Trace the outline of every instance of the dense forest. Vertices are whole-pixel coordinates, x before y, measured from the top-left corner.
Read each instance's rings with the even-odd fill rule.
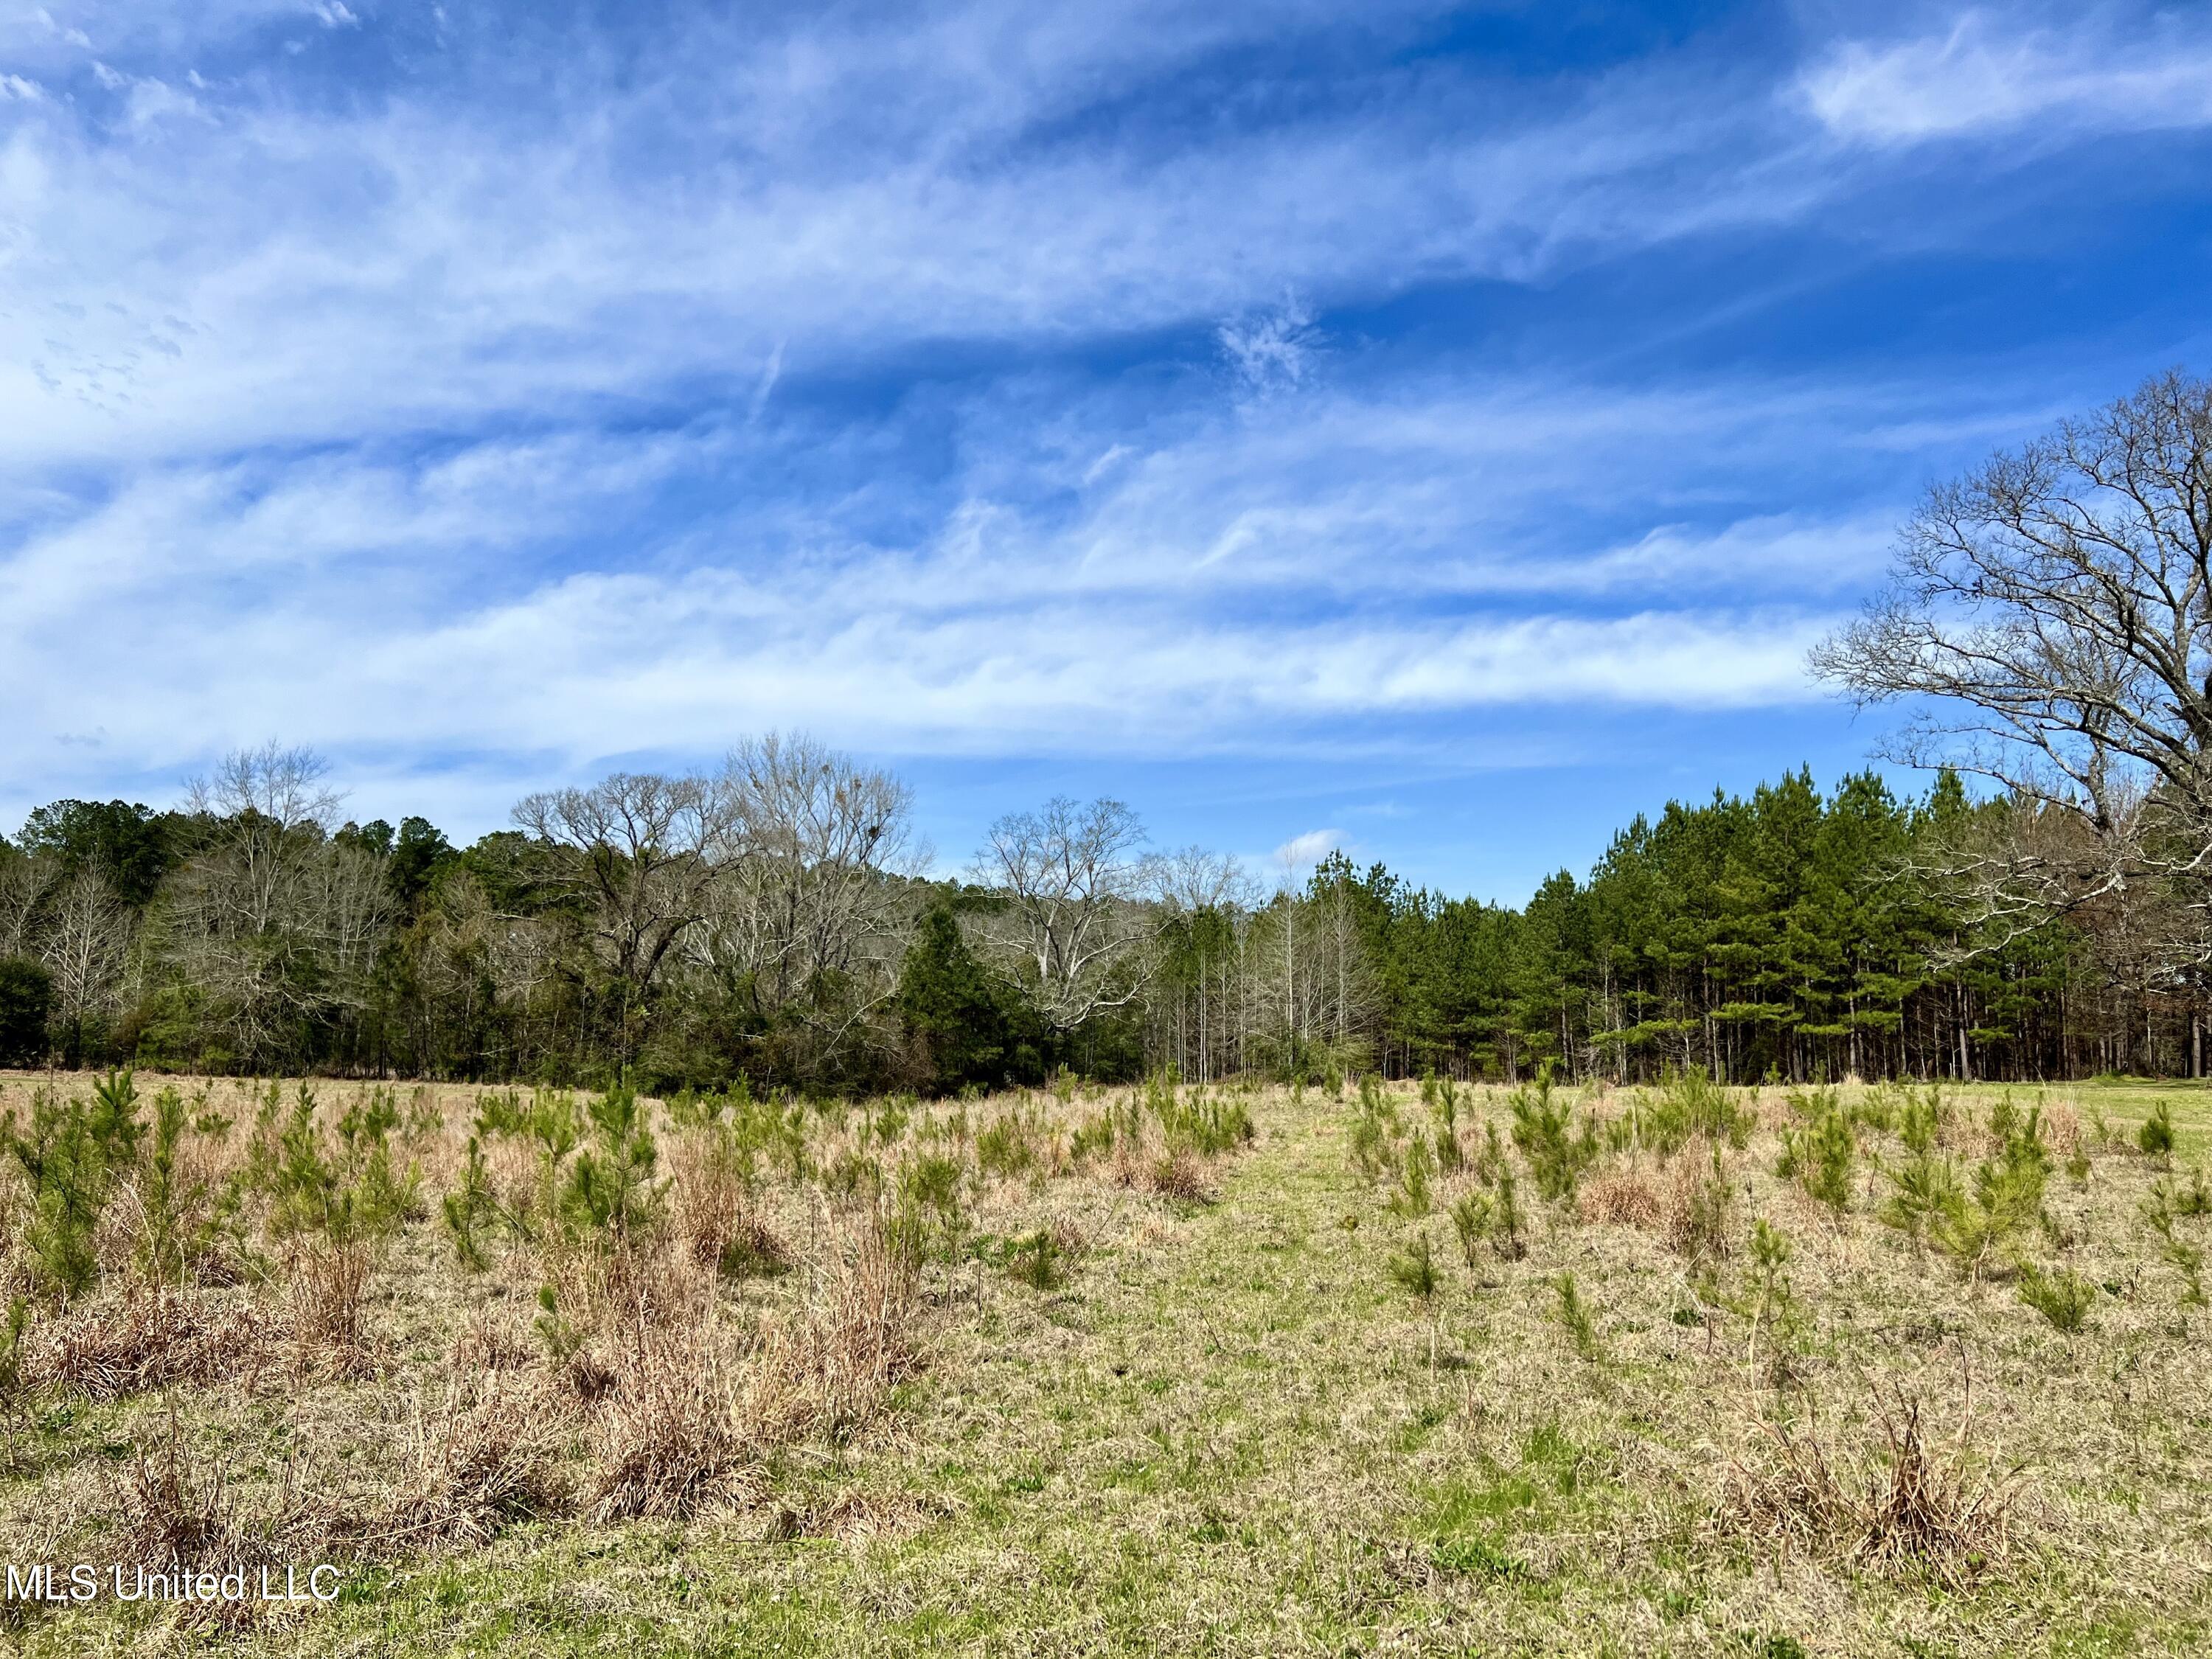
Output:
[[[1519,909],[1443,896],[1334,854],[1299,887],[1259,892],[1231,862],[1194,851],[1147,856],[1138,820],[1117,803],[1055,804],[1002,820],[963,880],[929,879],[906,858],[908,793],[894,780],[806,742],[750,743],[714,777],[620,776],[520,804],[512,827],[458,848],[428,821],[340,823],[313,757],[274,748],[237,756],[179,809],[64,799],[38,810],[0,856],[0,1040],[9,1062],[571,1080],[628,1069],[647,1085],[939,1091],[1073,1071],[1115,1077],[1172,1065],[1188,1078],[1364,1069],[1515,1079],[1547,1064],[1567,1076],[1629,1080],[1693,1067],[1728,1079],[1917,1075],[2040,1079],[2099,1071],[2192,1072],[2201,1064],[2199,995],[2078,915],[1981,938],[1936,852],[2009,805],[1972,803],[1955,775],[1907,801],[1869,772],[1822,791],[1802,771],[1744,797],[1674,805],[1622,830],[1585,879],[1561,872]]]

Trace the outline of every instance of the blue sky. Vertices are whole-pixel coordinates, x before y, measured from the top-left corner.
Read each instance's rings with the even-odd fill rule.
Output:
[[[801,728],[902,771],[947,869],[994,814],[1060,793],[1122,795],[1164,842],[1304,857],[1333,842],[1449,890],[1518,902],[1549,869],[1585,867],[1632,813],[1810,763],[1824,781],[1861,763],[1879,731],[1807,683],[1803,649],[1878,583],[1893,528],[1925,484],[2178,362],[2204,370],[2212,163],[2212,12],[2197,6],[1360,4],[576,5],[383,0],[52,0],[0,22],[0,823],[64,793],[166,799],[222,749],[274,737],[325,751],[360,817],[423,810],[460,838],[500,825],[521,792],[625,766],[709,763],[739,734]]]

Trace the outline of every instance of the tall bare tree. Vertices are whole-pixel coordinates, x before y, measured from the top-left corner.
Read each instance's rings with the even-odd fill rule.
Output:
[[[311,751],[272,744],[228,754],[212,775],[191,786],[191,805],[206,819],[207,842],[171,883],[153,930],[155,954],[213,999],[246,1059],[279,1054],[305,1021],[367,1006],[370,969],[392,918],[382,857],[357,846],[332,842],[328,832],[343,796],[326,784],[327,765]]]
[[[88,863],[59,887],[51,905],[39,952],[52,976],[54,999],[51,1022],[60,1032],[65,1063],[74,1067],[82,1059],[88,1025],[113,1014],[118,1006],[135,922],[133,913],[98,866]]]
[[[769,735],[734,748],[714,787],[726,823],[726,851],[708,894],[706,923],[697,936],[700,959],[727,981],[743,985],[758,1018],[790,1018],[815,1033],[817,1062],[829,1059],[896,989],[896,945],[910,918],[896,878],[915,875],[927,859],[912,834],[910,789],[890,773],[866,768],[805,737]]]
[[[2030,927],[2053,915],[2109,916],[2136,907],[2147,884],[2191,920],[2169,947],[2168,969],[2212,960],[2212,382],[2175,372],[2149,380],[2133,394],[1932,491],[1903,531],[1889,590],[1811,654],[1814,671],[1864,704],[1907,700],[1913,711],[1887,752],[1914,765],[1949,765],[2000,784],[2011,810],[1974,817],[1979,833],[1953,849],[1954,873],[1972,883],[1985,920]]]
[[[1133,1002],[1144,988],[1146,948],[1155,930],[1155,915],[1140,902],[1149,871],[1138,854],[1146,836],[1137,815],[1120,801],[1103,798],[1083,805],[1064,797],[1051,800],[1037,811],[1008,815],[996,821],[975,860],[975,879],[1000,892],[1004,904],[980,922],[988,960],[1024,989],[1044,1019],[1057,1030],[1073,1030],[1100,1012]]]
[[[51,858],[0,850],[0,957],[34,956],[44,908],[59,878],[59,867]]]
[[[619,1049],[626,1056],[635,1053],[647,1000],[680,937],[706,917],[717,864],[730,854],[733,816],[726,796],[701,777],[618,773],[588,788],[570,788],[530,795],[512,811],[517,826],[562,854],[556,878],[589,908],[595,952],[610,981]]]

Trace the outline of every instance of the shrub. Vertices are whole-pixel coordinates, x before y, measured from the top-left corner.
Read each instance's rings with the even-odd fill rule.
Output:
[[[293,1106],[275,1134],[273,1153],[265,1147],[276,1086],[272,1083],[256,1131],[264,1148],[258,1156],[262,1183],[271,1197],[270,1229],[273,1236],[319,1235],[337,1249],[379,1244],[394,1236],[417,1206],[420,1176],[411,1166],[404,1176],[394,1170],[388,1136],[399,1117],[388,1090],[374,1091],[366,1104],[357,1101],[341,1119],[335,1146],[326,1138],[318,1117],[315,1094],[304,1080],[298,1085]]]
[[[1035,1140],[1036,1127],[1032,1120],[1018,1112],[1004,1112],[976,1136],[975,1151],[978,1172],[985,1176],[1014,1177],[1029,1172],[1039,1162]]]
[[[1434,1141],[1438,1169],[1446,1173],[1456,1172],[1464,1164],[1464,1154],[1458,1138],[1459,1086],[1449,1078],[1438,1079],[1431,1070],[1425,1078],[1423,1087],[1425,1099],[1430,1103],[1436,1119]]]
[[[52,1000],[52,974],[41,963],[26,957],[0,957],[0,1066],[28,1066],[37,1064],[47,1053],[47,1026]]]
[[[1752,1320],[1753,1338],[1763,1327],[1781,1333],[1795,1322],[1796,1307],[1792,1286],[1786,1268],[1793,1253],[1788,1238],[1763,1218],[1755,1219],[1750,1246],[1746,1292],[1738,1307]]]
[[[2184,1302],[2192,1305],[2202,1304],[2205,1299],[2202,1281],[2203,1254],[2201,1247],[2183,1237],[2174,1228],[2178,1213],[2196,1213],[2200,1212],[2177,1212],[2175,1201],[2181,1194],[2167,1182],[2156,1184],[2143,1206],[2143,1217],[2160,1240],[2160,1255],[2184,1276]],[[2186,1197],[2191,1200],[2203,1190],[2201,1176]]]
[[[2169,1107],[2164,1101],[2160,1101],[2154,1107],[2150,1114],[2138,1129],[2136,1140],[2139,1150],[2146,1156],[2162,1158],[2170,1156],[2175,1146],[2176,1137]]]

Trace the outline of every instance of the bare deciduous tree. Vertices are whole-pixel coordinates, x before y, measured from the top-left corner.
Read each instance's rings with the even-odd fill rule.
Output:
[[[1235,855],[1218,853],[1194,845],[1146,860],[1143,868],[1146,886],[1156,900],[1172,912],[1188,914],[1209,909],[1228,911],[1249,908],[1258,901],[1259,887]]]
[[[817,1060],[826,1060],[896,988],[896,946],[908,910],[894,878],[913,875],[927,858],[912,837],[910,789],[889,773],[864,768],[805,737],[769,735],[733,750],[714,786],[727,826],[727,852],[712,884],[698,956],[716,974],[746,986],[757,1015],[785,1014],[813,1030],[819,1042]]]
[[[61,1044],[67,1065],[76,1066],[82,1054],[86,1024],[112,1014],[118,1007],[134,927],[134,915],[99,868],[88,863],[59,887],[51,905],[39,952],[52,976],[54,996],[52,1025],[64,1033]]]
[[[1024,988],[1048,1024],[1071,1031],[1102,1011],[1127,1005],[1139,994],[1145,977],[1144,948],[1154,932],[1154,919],[1139,901],[1148,869],[1136,855],[1146,835],[1135,814],[1120,801],[1103,799],[1082,805],[1057,797],[1037,811],[1009,815],[996,821],[975,860],[976,879],[1003,895],[1003,908],[983,917],[981,928],[991,961]]]
[[[44,908],[58,879],[58,868],[51,859],[17,853],[0,854],[0,957],[35,955],[40,921]]]
[[[228,754],[211,777],[191,785],[191,805],[210,819],[208,844],[181,870],[159,915],[155,952],[213,998],[246,1057],[282,1049],[299,1022],[335,1010],[365,1006],[369,972],[392,915],[382,857],[359,847],[331,842],[328,830],[343,796],[325,784],[327,764],[310,751],[272,744]]]
[[[729,853],[732,813],[723,794],[699,777],[618,773],[588,788],[570,788],[530,795],[514,808],[516,826],[566,854],[560,867],[566,885],[592,906],[594,943],[616,991],[621,1043],[625,1053],[633,1050],[643,1005],[678,939],[706,916],[717,863]]]
[[[2200,963],[2212,957],[2206,902],[2212,894],[2212,383],[2173,374],[1931,493],[1904,531],[1889,590],[1811,655],[1814,672],[1864,703],[1912,699],[1917,708],[1888,752],[1914,765],[1948,764],[2001,784],[2014,809],[1996,819],[1996,832],[1956,849],[1955,872],[1974,881],[1986,919],[2031,926],[2048,917],[2118,905],[2135,884],[2158,883],[2196,919],[2181,957]]]

